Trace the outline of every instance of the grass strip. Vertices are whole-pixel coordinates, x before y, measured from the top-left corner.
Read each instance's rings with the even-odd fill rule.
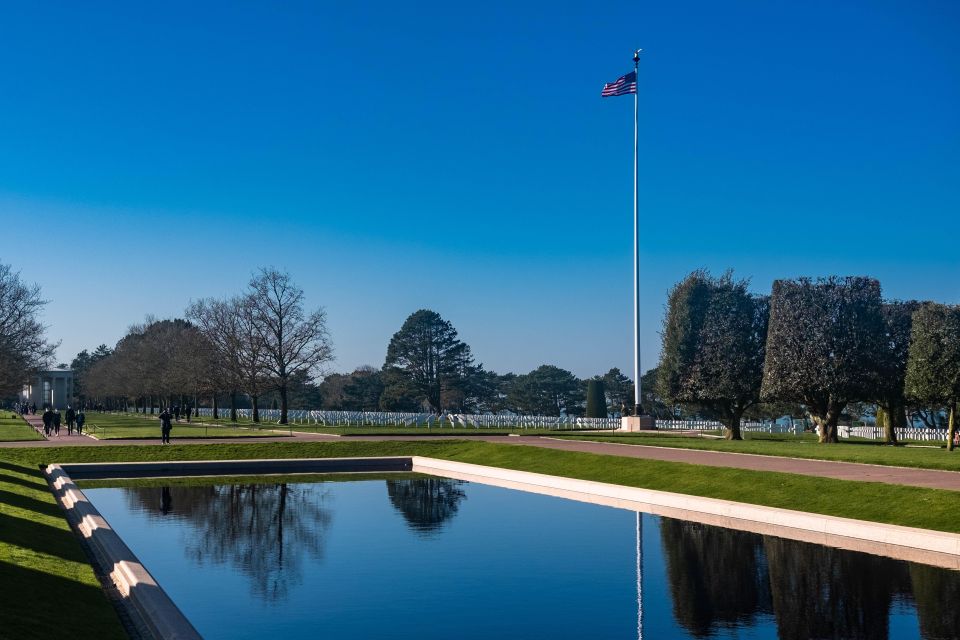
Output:
[[[35,464],[0,461],[0,604],[0,637],[22,639],[61,637],[68,630],[81,631],[80,636],[107,640],[127,637],[87,558]]]
[[[737,453],[882,465],[953,471],[960,471],[960,453],[947,452],[945,448],[912,447],[883,445],[874,441],[860,440],[841,441],[835,444],[819,444],[813,435],[798,436],[775,434],[746,434],[743,441],[703,438],[654,432],[650,434],[629,434],[608,435],[598,434],[564,434],[556,436],[566,439],[634,445],[654,446]]]
[[[0,414],[0,442],[39,440],[43,440],[43,438],[36,430],[20,417],[9,413]]]
[[[111,414],[89,413],[84,430],[102,440],[127,439],[161,439],[159,419],[155,416],[146,416],[130,414]],[[174,422],[170,438],[193,438],[272,437],[283,436],[285,433],[248,426],[242,428],[237,426],[182,421]]]

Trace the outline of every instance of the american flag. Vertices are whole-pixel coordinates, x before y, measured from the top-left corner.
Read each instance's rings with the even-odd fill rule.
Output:
[[[603,97],[611,97],[637,93],[637,80],[636,71],[632,71],[627,74],[619,78],[614,83],[605,83],[601,95]]]

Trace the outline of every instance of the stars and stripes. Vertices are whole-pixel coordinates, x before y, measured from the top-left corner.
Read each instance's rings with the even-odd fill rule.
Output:
[[[637,94],[637,75],[636,71],[632,71],[617,79],[614,83],[605,83],[600,97],[609,97],[633,94]]]

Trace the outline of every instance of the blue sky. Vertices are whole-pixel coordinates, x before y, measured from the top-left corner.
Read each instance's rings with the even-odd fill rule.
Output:
[[[0,8],[0,219],[5,236],[0,261],[14,265],[51,300],[45,318],[65,360],[102,342],[112,344],[146,314],[177,316],[193,298],[236,294],[261,264],[288,268],[312,304],[326,307],[337,356],[336,371],[383,362],[387,342],[409,313],[427,306],[452,321],[480,361],[493,370],[523,372],[549,362],[586,376],[631,364],[631,208],[632,98],[600,99],[600,87],[631,69],[631,51],[643,46],[640,80],[642,335],[645,368],[655,364],[665,291],[693,268],[733,269],[764,293],[775,278],[837,274],[876,276],[888,297],[960,302],[960,5],[955,2],[756,2],[422,3],[23,3]]]

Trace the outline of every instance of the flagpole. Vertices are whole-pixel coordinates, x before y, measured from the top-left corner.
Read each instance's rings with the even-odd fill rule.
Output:
[[[635,406],[634,413],[638,416],[642,414],[641,399],[641,373],[640,350],[640,324],[639,315],[640,311],[639,292],[639,260],[638,256],[639,234],[638,207],[638,106],[639,84],[638,70],[640,49],[634,52],[635,78],[637,82],[637,89],[634,93],[635,104],[634,109],[634,174],[633,179],[634,233],[634,349],[635,385]]]

